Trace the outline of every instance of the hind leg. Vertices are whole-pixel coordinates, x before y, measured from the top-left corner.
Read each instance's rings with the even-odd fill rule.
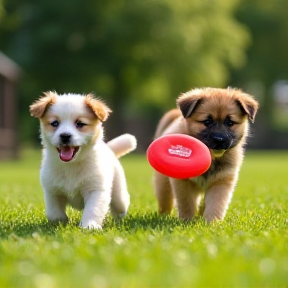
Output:
[[[114,218],[122,218],[127,214],[128,208],[130,204],[130,196],[128,192],[124,170],[119,162],[117,162],[114,169],[115,169],[113,184],[112,192],[112,196],[110,206],[111,213]]]
[[[173,207],[173,198],[171,186],[169,180],[169,178],[160,173],[156,172],[155,171],[154,178],[154,183],[155,195],[158,201],[158,210],[160,214],[170,214]]]

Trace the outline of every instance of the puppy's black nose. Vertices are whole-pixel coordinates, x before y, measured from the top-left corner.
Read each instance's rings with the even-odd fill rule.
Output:
[[[68,144],[69,143],[71,138],[71,134],[66,133],[62,133],[61,135],[60,133],[60,137],[63,144]]]
[[[213,140],[216,142],[221,143],[227,140],[227,137],[224,135],[220,133],[215,133],[213,136]]]

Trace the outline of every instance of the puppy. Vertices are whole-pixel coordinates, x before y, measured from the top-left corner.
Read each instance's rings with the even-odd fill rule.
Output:
[[[76,94],[69,94],[59,95],[55,92],[48,92],[29,107],[32,116],[40,119],[41,137],[44,148],[40,176],[42,186],[44,191],[45,208],[48,221],[68,221],[65,211],[67,203],[77,209],[84,209],[80,225],[84,228],[101,229],[104,218],[110,208],[113,217],[118,218],[125,216],[130,202],[130,197],[127,191],[126,181],[124,171],[117,158],[135,149],[137,144],[134,136],[125,134],[111,141],[111,149],[103,140],[103,129],[102,124],[108,117],[111,110],[102,102],[89,94],[85,96]]]
[[[155,171],[154,180],[155,194],[158,201],[159,213],[170,213],[175,199],[180,219],[190,219],[198,213],[199,211],[208,222],[218,219],[223,219],[232,196],[237,180],[240,167],[242,163],[244,153],[243,149],[249,130],[249,120],[253,123],[258,107],[258,103],[249,95],[244,93],[240,90],[234,89],[229,89],[206,88],[202,89],[194,89],[183,94],[177,99],[177,104],[178,108],[167,112],[160,121],[156,131],[155,138],[172,133],[180,133],[192,136],[200,140],[209,148],[212,158],[212,163],[208,171],[199,177],[183,180],[169,178]],[[204,193],[204,198],[203,209],[199,209],[201,197]]]

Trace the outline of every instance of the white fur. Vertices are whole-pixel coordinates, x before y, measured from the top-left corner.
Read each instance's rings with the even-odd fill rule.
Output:
[[[110,149],[113,151],[117,158],[121,157],[130,152],[131,151],[135,150],[137,146],[136,138],[133,136],[129,134],[124,134],[120,136],[111,140],[107,143]]]
[[[67,203],[77,209],[84,209],[80,226],[84,228],[101,229],[103,221],[110,207],[111,213],[115,218],[120,218],[126,215],[130,201],[130,197],[128,193],[124,171],[114,152],[119,156],[123,155],[136,148],[136,141],[133,135],[128,135],[112,140],[112,144],[108,146],[103,140],[103,129],[100,122],[95,125],[95,129],[100,132],[96,141],[91,141],[94,135],[91,131],[83,133],[75,126],[75,120],[78,116],[87,113],[83,95],[64,95],[58,96],[57,101],[50,106],[48,111],[49,115],[54,115],[61,120],[59,125],[55,131],[51,131],[45,128],[43,119],[41,117],[41,137],[44,148],[43,159],[40,174],[41,182],[44,192],[45,206],[47,218],[51,221],[67,221],[67,216],[65,210]],[[56,147],[60,145],[60,133],[67,133],[71,134],[71,145],[80,147],[78,152],[71,161],[67,162],[60,161]]]

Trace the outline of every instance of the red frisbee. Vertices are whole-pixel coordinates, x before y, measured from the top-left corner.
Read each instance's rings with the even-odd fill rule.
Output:
[[[187,135],[181,134],[170,134],[161,137],[153,141],[148,148],[147,153],[147,157],[150,164],[155,170],[169,177],[181,179],[186,179],[199,176],[207,171],[211,164],[211,157],[210,152],[207,146],[197,139]]]

